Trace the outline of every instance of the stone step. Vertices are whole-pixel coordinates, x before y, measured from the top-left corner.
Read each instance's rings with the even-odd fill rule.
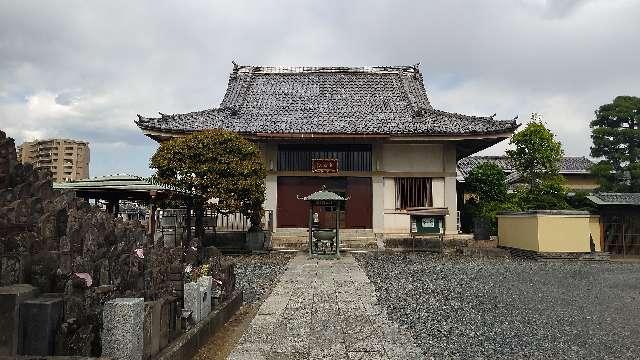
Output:
[[[271,243],[274,250],[293,249],[302,249],[307,248],[308,241],[308,237],[290,237],[278,238],[272,237]],[[340,239],[340,248],[373,248],[377,247],[377,243],[375,237],[362,237],[358,238],[354,238]]]
[[[276,235],[285,235],[283,236],[292,235],[308,235],[308,228],[277,228],[273,234]],[[346,235],[363,236],[361,235],[373,236],[374,234],[372,229],[340,229],[340,234]]]

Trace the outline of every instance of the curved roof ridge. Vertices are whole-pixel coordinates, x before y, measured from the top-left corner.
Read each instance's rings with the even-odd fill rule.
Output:
[[[379,66],[267,66],[245,65],[240,65],[234,66],[233,73],[259,73],[264,74],[311,73],[333,73],[338,72],[361,73],[419,73],[420,71],[417,64],[415,65]]]

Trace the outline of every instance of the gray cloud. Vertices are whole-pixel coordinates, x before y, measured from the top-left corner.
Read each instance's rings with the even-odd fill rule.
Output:
[[[0,0],[0,126],[19,141],[34,137],[62,136],[86,139],[92,143],[92,175],[120,172],[148,174],[148,158],[157,146],[133,125],[136,114],[177,113],[218,106],[225,89],[232,60],[245,64],[284,65],[354,65],[409,64],[420,62],[433,105],[445,110],[475,114],[498,114],[498,118],[527,117],[530,112],[540,112],[563,143],[568,154],[587,155],[590,142],[588,124],[596,107],[620,94],[640,95],[640,49],[635,45],[639,31],[640,1],[625,0],[537,0],[335,1],[173,2],[165,1],[53,2]],[[503,143],[488,152],[502,152]]]

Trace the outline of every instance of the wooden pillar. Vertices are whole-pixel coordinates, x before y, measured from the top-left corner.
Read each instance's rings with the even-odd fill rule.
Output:
[[[190,245],[192,236],[191,227],[191,220],[192,202],[192,198],[188,198],[186,201],[186,212],[185,216],[186,236],[186,244],[182,240],[180,246],[185,247]]]
[[[340,214],[340,202],[336,201],[335,205],[336,213],[336,235],[335,233],[336,241],[336,255],[340,256],[339,255],[339,251],[340,241],[339,234]]]
[[[309,245],[308,243],[309,251],[309,255],[312,255],[312,248],[313,240],[312,236],[313,228],[312,229],[313,221],[313,202],[309,201],[309,219],[308,223],[309,225],[308,229],[309,233]]]
[[[148,243],[154,245],[156,226],[156,212],[157,208],[156,201],[156,194],[152,193],[151,195],[149,211],[148,228]]]
[[[107,203],[107,212],[111,214],[113,218],[116,218],[118,216],[119,212],[119,200],[108,200]]]

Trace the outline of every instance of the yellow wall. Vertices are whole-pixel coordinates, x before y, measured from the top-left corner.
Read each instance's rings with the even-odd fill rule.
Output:
[[[589,237],[590,233],[589,220],[589,215],[571,215],[567,216],[557,215],[538,215],[538,239],[540,252],[590,252],[590,244]]]
[[[598,187],[598,183],[597,182],[595,176],[588,174],[565,174],[563,175],[566,180],[565,187],[574,190],[592,190]]]
[[[597,218],[588,214],[579,215],[519,214],[498,216],[498,245],[508,247],[541,252],[590,252],[590,233],[596,243],[596,251],[599,251],[599,222]]]
[[[538,251],[537,224],[537,217],[533,216],[506,216],[500,215],[498,218],[498,245],[507,247],[516,248],[534,251]]]

